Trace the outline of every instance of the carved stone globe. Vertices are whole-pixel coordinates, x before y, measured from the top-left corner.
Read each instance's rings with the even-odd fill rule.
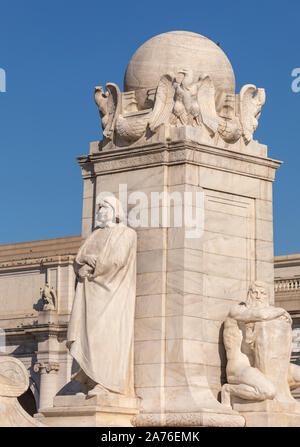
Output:
[[[124,92],[135,90],[139,108],[143,109],[147,107],[147,90],[156,88],[162,75],[169,73],[176,73],[180,70],[184,69],[193,71],[195,77],[201,73],[209,74],[215,86],[217,97],[222,92],[231,93],[235,93],[235,76],[230,61],[220,47],[209,39],[199,34],[187,31],[172,31],[155,36],[143,44],[135,53],[131,59],[127,67],[124,80]]]

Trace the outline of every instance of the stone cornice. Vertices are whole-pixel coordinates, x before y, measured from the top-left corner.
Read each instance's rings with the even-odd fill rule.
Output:
[[[61,323],[57,324],[37,324],[23,325],[19,327],[5,329],[5,334],[8,336],[23,335],[28,334],[36,336],[53,336],[57,337],[58,335],[66,333],[68,325],[67,323]]]
[[[37,258],[30,258],[20,259],[5,261],[0,262],[0,272],[7,271],[21,270],[25,270],[29,268],[33,269],[36,268],[48,267],[60,265],[72,265],[75,257],[74,255],[58,255],[56,256],[45,257]]]
[[[298,291],[288,291],[290,290],[284,291],[275,291],[276,300],[277,302],[281,302],[283,300],[299,301],[300,295],[300,291],[298,288]]]
[[[239,173],[243,175],[259,178],[264,180],[273,181],[276,170],[282,162],[272,159],[246,153],[236,152],[232,150],[205,145],[187,141],[179,141],[168,143],[159,143],[140,146],[136,146],[132,148],[120,148],[78,157],[77,160],[82,169],[83,178],[91,178],[96,175],[144,168],[164,165],[168,166],[186,163],[227,171]],[[233,167],[232,160],[236,161],[236,167]],[[226,164],[227,158],[229,162],[227,167]],[[222,163],[218,161],[222,159]]]
[[[300,254],[294,254],[292,255],[285,255],[277,256],[274,258],[274,262],[275,268],[278,267],[286,267],[296,265],[300,265]]]

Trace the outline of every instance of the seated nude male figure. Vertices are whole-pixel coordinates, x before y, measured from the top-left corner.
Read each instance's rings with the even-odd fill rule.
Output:
[[[222,404],[231,407],[231,396],[235,396],[246,400],[261,401],[268,399],[273,399],[275,395],[275,389],[273,385],[257,368],[251,367],[248,356],[241,352],[241,346],[243,339],[243,334],[238,326],[237,321],[228,317],[224,324],[224,344],[226,349],[227,361],[226,371],[228,384],[227,383],[222,386],[221,397]]]
[[[222,404],[226,405],[231,407],[231,396],[235,396],[245,400],[256,401],[261,401],[274,398],[276,393],[275,387],[270,380],[268,380],[260,370],[251,366],[248,356],[242,352],[243,333],[238,324],[243,323],[248,326],[248,331],[246,325],[246,342],[250,345],[253,341],[251,334],[251,326],[258,322],[277,319],[277,318],[290,320],[290,317],[284,309],[269,306],[267,293],[262,283],[257,282],[250,286],[246,303],[237,304],[232,307],[224,324],[224,331],[223,336],[227,359],[226,373],[227,375],[227,384],[223,385],[221,393]]]

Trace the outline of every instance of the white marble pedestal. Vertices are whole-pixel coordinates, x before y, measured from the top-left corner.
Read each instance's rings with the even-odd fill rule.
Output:
[[[245,427],[245,420],[243,416],[234,411],[228,410],[228,412],[221,410],[216,410],[214,411],[211,409],[204,408],[196,412],[168,413],[163,414],[159,413],[155,414],[149,414],[145,413],[137,416],[132,421],[134,426],[142,426],[149,427],[153,426],[186,427]]]
[[[222,148],[215,145],[208,146],[195,142],[193,129],[174,129],[170,143],[162,136],[160,141],[137,144],[133,147],[99,151],[99,142],[92,144],[90,155],[79,157],[84,183],[82,238],[87,238],[93,228],[96,196],[100,193],[108,190],[121,200],[126,191],[128,203],[137,204],[135,193],[147,199],[148,226],[136,228],[138,240],[137,253],[137,291],[135,321],[135,391],[142,400],[140,413],[133,423],[138,426],[192,426],[244,426],[244,419],[217,402],[225,374],[226,357],[222,340],[222,325],[232,305],[243,300],[252,281],[259,280],[268,283],[273,303],[273,242],[272,181],[280,163],[267,157],[266,146],[253,142],[242,149],[235,147]],[[184,217],[185,196],[189,193],[193,201],[193,216],[199,224],[202,232],[199,237],[189,237],[190,225],[184,218],[180,227],[175,220],[175,209]],[[153,193],[179,194],[182,199],[177,209],[173,201],[169,207],[161,201],[152,204]],[[163,222],[164,209],[169,209],[170,222]],[[195,197],[200,197],[199,205]]]
[[[262,402],[244,402],[240,401],[233,404],[233,409],[245,418],[246,423],[245,427],[300,427],[300,404],[294,400],[283,402],[267,400]]]
[[[41,409],[34,417],[49,426],[59,427],[128,427],[132,426],[132,418],[139,413],[139,399],[115,395],[107,397],[94,396],[89,398],[83,394],[71,396],[56,396],[54,399],[54,407]]]

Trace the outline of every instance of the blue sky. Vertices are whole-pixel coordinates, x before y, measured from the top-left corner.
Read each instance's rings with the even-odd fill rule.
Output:
[[[154,35],[171,30],[187,30],[199,33],[219,42],[232,64],[235,73],[237,92],[243,84],[252,83],[266,89],[267,97],[255,138],[269,146],[269,157],[285,161],[277,172],[274,188],[274,241],[276,254],[300,253],[299,223],[300,219],[299,195],[300,185],[300,93],[291,92],[292,70],[300,65],[299,30],[300,0],[277,1],[251,0],[251,7],[241,1],[173,0],[144,2],[131,0],[110,2],[99,0],[71,1],[9,0],[0,3],[0,68],[5,69],[7,77],[7,93],[0,93],[1,207],[1,222],[0,243],[7,243],[79,234],[81,230],[82,184],[80,169],[75,157],[88,153],[90,142],[100,138],[100,124],[96,107],[93,100],[93,88],[108,81],[117,83],[122,88],[123,77],[128,61],[139,46]]]

